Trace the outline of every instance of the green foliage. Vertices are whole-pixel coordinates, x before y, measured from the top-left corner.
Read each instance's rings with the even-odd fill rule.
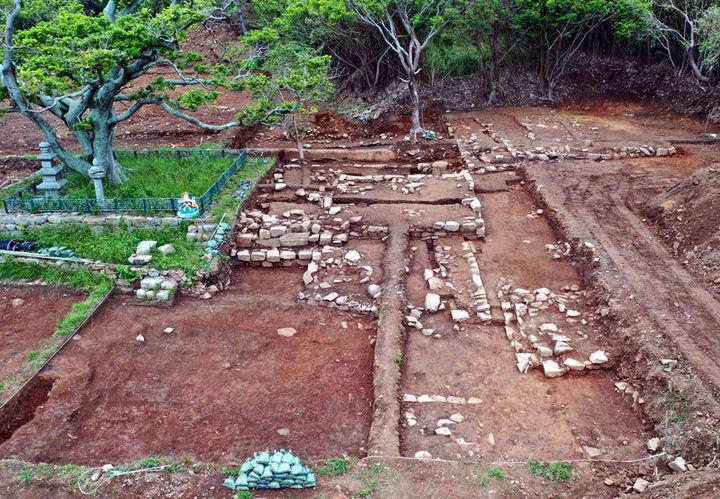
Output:
[[[186,191],[198,196],[203,194],[231,164],[234,158],[230,157],[205,157],[199,152],[197,156],[182,158],[170,154],[166,156],[146,157],[142,155],[136,156],[130,152],[120,151],[117,154],[118,161],[131,171],[130,180],[120,185],[105,184],[104,189],[106,198],[179,197]],[[67,175],[68,182],[65,188],[68,197],[78,199],[95,197],[94,187],[82,175],[73,172]]]
[[[503,480],[505,477],[501,470],[494,468],[493,468],[488,471],[488,476],[489,476],[498,480]]]
[[[331,458],[326,460],[324,465],[315,469],[315,472],[320,475],[330,475],[330,476],[346,474],[357,460],[353,458],[348,459],[344,458]]]
[[[24,466],[21,471],[19,477],[20,482],[25,483],[29,482],[33,479],[34,472],[33,468],[28,466]]]
[[[132,282],[138,279],[141,275],[141,273],[132,270],[124,265],[119,265],[116,270],[118,278],[125,280],[129,282]]]
[[[106,227],[97,232],[90,226],[83,224],[66,224],[68,225],[26,227],[22,234],[23,239],[37,240],[41,246],[66,246],[74,250],[78,257],[99,260],[107,263],[126,264],[129,256],[134,253],[138,243],[145,240],[158,240],[158,245],[171,244],[176,248],[176,253],[165,255],[158,253],[154,255],[153,266],[162,270],[174,268],[193,273],[203,264],[202,252],[196,243],[186,240],[186,226],[154,228],[136,228],[130,231],[126,226]]]
[[[117,471],[129,471],[133,470],[158,467],[164,465],[168,465],[172,464],[172,459],[166,456],[152,455],[117,467]]]
[[[425,64],[433,76],[463,76],[475,73],[479,68],[480,54],[477,46],[466,39],[460,38],[453,34],[449,34],[436,38],[426,51],[425,58]]]
[[[253,495],[251,491],[240,491],[235,495],[235,499],[252,499]]]
[[[401,355],[397,355],[394,360],[395,360],[396,363],[402,363],[403,360],[403,356]]]
[[[704,14],[698,23],[699,31],[702,37],[700,44],[700,52],[703,58],[703,66],[710,70],[714,70],[720,68],[720,6],[713,6],[706,10]]]
[[[571,463],[567,462],[552,462],[546,463],[536,459],[528,460],[527,467],[528,471],[532,474],[540,475],[550,482],[555,482],[569,479],[571,474]]]
[[[239,203],[236,194],[241,183],[245,180],[250,180],[255,183],[265,176],[275,163],[275,158],[248,158],[246,162],[243,166],[232,178],[226,185],[214,200],[210,208],[210,212],[214,221],[219,222],[225,214],[225,222],[231,225],[235,219]]]

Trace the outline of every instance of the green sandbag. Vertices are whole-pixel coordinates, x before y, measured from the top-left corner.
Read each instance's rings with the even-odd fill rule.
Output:
[[[289,488],[298,489],[302,489],[304,488],[303,485],[293,485]]]
[[[247,486],[248,484],[248,478],[246,474],[244,473],[240,473],[235,481],[235,486]]]
[[[260,478],[261,474],[257,473],[254,469],[248,476],[248,478],[251,478],[256,480]]]
[[[302,465],[298,464],[296,464],[292,466],[290,472],[291,474],[296,475],[302,474],[304,470]]]
[[[276,481],[273,481],[267,486],[271,489],[279,489],[280,487],[280,483]]]
[[[260,455],[256,457],[255,461],[257,464],[261,464],[264,465],[268,464],[270,459],[270,455],[268,451],[263,451]]]
[[[262,479],[272,479],[273,477],[273,471],[272,473],[270,466],[266,467],[262,475],[261,476]]]
[[[256,464],[253,469],[253,472],[257,474],[258,476],[262,476],[263,472],[264,472],[265,466],[264,466],[260,464]]]
[[[235,480],[231,477],[227,477],[223,483],[223,487],[224,486],[231,489],[231,490],[235,490],[236,486]]]
[[[279,467],[278,463],[272,462],[271,462],[269,466],[269,467],[273,474],[275,474],[279,473]]]
[[[242,473],[247,473],[253,469],[253,464],[251,459],[248,459],[242,466],[240,469],[241,474]]]
[[[281,462],[283,463],[292,464],[290,465],[294,464],[294,455],[293,457],[292,453],[288,452],[283,455]]]
[[[314,473],[309,473],[306,480],[305,487],[315,487],[316,485],[316,478]]]
[[[278,464],[283,461],[282,460],[284,456],[282,452],[276,451],[275,451],[271,459],[272,464],[273,463],[278,463]]]
[[[291,466],[287,463],[282,463],[278,466],[278,471],[276,472],[281,474],[284,473],[291,473]]]

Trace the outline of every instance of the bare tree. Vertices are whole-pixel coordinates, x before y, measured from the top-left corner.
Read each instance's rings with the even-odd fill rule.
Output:
[[[650,23],[653,27],[656,37],[665,50],[671,63],[675,65],[672,53],[672,41],[679,43],[683,50],[683,57],[696,79],[705,83],[709,82],[710,78],[702,73],[701,68],[696,59],[696,52],[698,48],[697,35],[697,20],[690,5],[679,6],[674,0],[661,0],[657,6],[666,14],[664,18],[649,10]],[[699,4],[694,7],[701,14],[706,10]],[[678,22],[673,24],[673,20]]]
[[[360,20],[377,30],[388,47],[398,56],[404,72],[412,107],[412,122],[410,135],[414,141],[424,131],[420,122],[420,101],[418,89],[418,75],[422,68],[422,56],[430,41],[455,18],[477,2],[477,0],[348,0],[348,5],[357,15]]]

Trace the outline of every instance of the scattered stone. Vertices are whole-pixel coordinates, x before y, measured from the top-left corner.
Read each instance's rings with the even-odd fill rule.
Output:
[[[571,358],[567,358],[563,363],[564,366],[571,370],[582,371],[586,368],[584,363]]]
[[[360,261],[361,257],[361,256],[358,252],[354,250],[350,250],[344,256],[345,260],[351,263],[356,263]]]
[[[297,331],[293,328],[287,327],[285,328],[281,328],[277,329],[277,334],[284,337],[291,337],[295,335]]]
[[[647,487],[648,487],[649,483],[648,481],[641,478],[638,478],[634,484],[632,489],[639,493],[640,493],[644,492]]]
[[[417,459],[431,459],[432,457],[431,453],[427,451],[419,451],[415,453],[414,457]]]
[[[153,258],[152,255],[145,255],[133,254],[128,258],[128,262],[131,264],[136,265],[142,265],[147,264],[151,262]]]
[[[685,460],[681,457],[676,457],[673,461],[668,462],[668,466],[672,471],[677,472],[683,472],[687,471],[687,466]]]
[[[440,296],[436,294],[432,293],[427,293],[425,299],[425,309],[431,313],[437,312],[440,305]]]
[[[157,248],[157,241],[142,241],[137,245],[136,254],[139,255],[149,255],[153,249]]]
[[[368,286],[368,292],[370,296],[374,299],[378,297],[381,293],[382,292],[382,288],[378,285],[374,284],[372,284]]]
[[[587,446],[582,446],[584,451],[587,453],[590,458],[594,458],[597,457],[602,454],[602,450],[593,447]]]
[[[164,255],[175,253],[176,251],[175,247],[171,244],[165,244],[157,248],[160,253]]]
[[[468,320],[470,316],[468,312],[464,310],[455,309],[451,311],[452,320],[459,323]]]
[[[468,404],[478,404],[482,403],[482,400],[478,398],[474,397],[470,397],[467,401]]]
[[[613,486],[614,485],[614,481],[610,478],[609,477],[604,480],[605,485],[609,486]]]
[[[13,307],[17,307],[22,306],[25,302],[23,299],[19,298],[14,298],[11,303]]]
[[[403,401],[406,402],[417,402],[417,397],[413,396],[415,395],[408,394],[404,394],[403,397]]]
[[[604,351],[599,350],[592,353],[589,358],[590,362],[594,364],[602,364],[607,362],[608,358]]]
[[[435,434],[443,436],[451,436],[452,433],[450,429],[446,427],[435,428]]]
[[[456,414],[453,414],[448,418],[452,421],[456,423],[460,423],[460,422],[464,421],[465,418],[459,413],[454,413]]]
[[[289,428],[281,428],[277,430],[277,433],[282,436],[286,436],[290,434],[290,432],[291,432]]]
[[[111,464],[106,464],[102,466],[102,471],[104,472],[108,472],[113,469],[114,469],[114,466]]]
[[[545,376],[549,378],[558,377],[564,375],[567,371],[567,369],[560,367],[555,361],[551,360],[543,361],[543,369]]]
[[[494,436],[492,433],[490,433],[487,438],[488,442],[493,446],[495,445],[495,441]]]
[[[166,334],[171,334],[174,330],[174,328],[170,327],[167,328],[163,330],[165,331],[162,331]]]
[[[141,342],[141,343],[145,341],[145,339],[143,335],[142,334],[138,334],[135,339],[137,340],[135,341]]]
[[[427,395],[422,395],[417,398],[417,402],[422,403],[434,402],[433,398]]]
[[[652,438],[647,442],[646,446],[649,452],[656,452],[660,447],[661,440],[659,438],[655,437],[653,438]]]
[[[552,323],[545,323],[540,325],[540,330],[543,332],[558,332],[558,328],[556,324]]]

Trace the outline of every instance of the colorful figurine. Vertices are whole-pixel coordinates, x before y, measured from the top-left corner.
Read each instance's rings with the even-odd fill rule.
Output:
[[[188,219],[197,217],[200,213],[199,206],[194,197],[187,192],[184,192],[180,204],[177,214],[177,217],[181,219]]]

